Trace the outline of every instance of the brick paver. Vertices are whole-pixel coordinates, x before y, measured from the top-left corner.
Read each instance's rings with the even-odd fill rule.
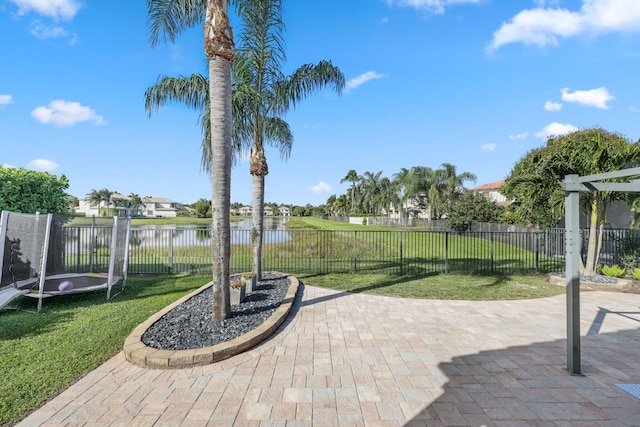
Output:
[[[126,362],[121,352],[21,422],[19,426],[87,425],[194,426],[534,426],[640,426],[640,400],[619,389],[615,384],[640,384],[640,295],[586,291],[581,294],[582,366],[585,376],[570,376],[566,371],[566,308],[564,296],[535,300],[483,302],[414,300],[343,293],[301,285],[300,294],[287,320],[271,338],[249,351],[211,365],[171,370],[142,368]]]

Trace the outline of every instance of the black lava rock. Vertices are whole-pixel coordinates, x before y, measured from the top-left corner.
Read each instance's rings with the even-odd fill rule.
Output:
[[[248,295],[240,305],[231,305],[231,316],[227,319],[220,321],[212,321],[212,287],[190,298],[163,316],[148,329],[142,336],[142,342],[151,347],[166,350],[177,350],[194,349],[212,346],[232,339],[242,335],[260,326],[279,307],[287,292],[290,284],[289,280],[285,275],[264,274],[262,280],[257,283],[257,289]]]

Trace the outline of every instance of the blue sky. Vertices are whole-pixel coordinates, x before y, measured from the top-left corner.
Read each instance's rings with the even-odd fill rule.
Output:
[[[265,202],[322,205],[330,195],[347,193],[348,185],[339,183],[349,170],[379,172],[390,178],[403,167],[424,166],[436,168],[446,161],[478,176],[477,185],[505,179],[514,164],[530,149],[544,145],[546,136],[594,126],[621,133],[633,141],[640,139],[640,0],[284,0],[288,74],[301,65],[329,59],[341,69],[349,83],[342,96],[325,90],[307,99],[286,117],[296,137],[290,158],[282,162],[276,149],[266,149],[270,172],[266,179]],[[149,120],[144,109],[144,91],[162,75],[206,73],[200,27],[184,32],[173,45],[149,46],[145,0],[0,0],[0,165],[23,167],[66,175],[70,181],[69,193],[81,198],[93,189],[107,188],[113,191],[166,198],[186,203],[210,197],[210,177],[200,171],[200,132],[196,113],[180,105],[165,106]],[[251,203],[251,179],[246,159],[233,166],[231,202]]]

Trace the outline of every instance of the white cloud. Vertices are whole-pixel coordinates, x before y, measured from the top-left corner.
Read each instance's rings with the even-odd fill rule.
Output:
[[[606,109],[611,108],[606,104],[615,98],[611,95],[605,87],[600,87],[600,88],[588,90],[580,90],[570,93],[568,88],[561,89],[562,95],[562,101],[578,103],[582,105],[595,107],[601,109]]]
[[[9,94],[3,94],[1,95],[0,96],[0,108],[4,107],[4,106],[9,104],[13,102],[13,96]]]
[[[45,159],[34,159],[27,164],[27,169],[44,172],[50,172],[58,168],[59,166],[58,164],[52,161]]]
[[[80,2],[73,0],[9,0],[19,7],[18,13],[20,15],[24,15],[32,11],[36,13],[56,20],[60,19],[65,20],[72,20],[81,6]]]
[[[15,168],[15,166],[10,164],[4,163],[2,165],[3,168]]]
[[[311,193],[316,194],[328,193],[334,189],[331,186],[326,183],[322,181],[320,181],[317,185],[313,186],[308,189]]]
[[[566,38],[578,36],[596,36],[604,34],[620,32],[625,33],[640,32],[640,2],[636,0],[582,0],[582,5],[579,11],[557,8],[544,8],[540,7],[521,11],[508,22],[503,24],[493,35],[493,39],[489,46],[489,50],[496,50],[504,45],[518,42],[535,45],[541,47],[549,45],[557,46],[560,38]]]
[[[487,152],[491,152],[495,150],[496,148],[496,144],[494,143],[487,143],[489,144],[485,144],[481,145],[481,150]]]
[[[31,28],[29,32],[37,38],[41,39],[60,38],[69,38],[69,44],[73,45],[77,43],[77,36],[75,33],[69,34],[66,29],[60,26],[56,26],[46,25],[35,19],[30,26]]]
[[[552,136],[560,136],[579,130],[576,126],[569,124],[564,124],[553,122],[535,134],[537,137],[545,140]]]
[[[48,107],[42,106],[36,108],[31,113],[34,118],[41,123],[46,124],[50,123],[59,126],[72,126],[80,122],[91,121],[98,125],[104,125],[106,122],[103,117],[97,114],[94,110],[89,107],[83,106],[76,102],[68,102],[64,100],[55,100],[50,103]]]
[[[360,86],[365,83],[369,81],[374,79],[378,79],[384,77],[382,74],[379,74],[374,71],[369,71],[357,77],[351,79],[346,83],[345,88],[345,93]]]
[[[526,139],[528,136],[528,132],[522,132],[524,133],[517,134],[513,134],[509,135],[509,139],[512,140],[519,140]]]
[[[445,8],[451,6],[458,4],[470,3],[474,4],[479,3],[483,0],[386,0],[387,4],[391,5],[395,5],[403,7],[412,7],[419,10],[439,14],[444,13]]]
[[[561,110],[564,104],[552,102],[551,101],[547,101],[544,105],[544,109],[547,111],[556,112]]]

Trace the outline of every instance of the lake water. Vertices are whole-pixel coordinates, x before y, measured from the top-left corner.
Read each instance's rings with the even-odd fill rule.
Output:
[[[211,225],[164,225],[160,226],[148,225],[132,227],[131,241],[133,246],[144,247],[159,247],[171,245],[175,247],[186,246],[205,246],[211,244]],[[264,218],[263,244],[282,243],[291,240],[291,236],[284,226],[289,218]],[[231,222],[231,244],[250,244],[250,230],[252,221],[249,217],[240,221]]]

